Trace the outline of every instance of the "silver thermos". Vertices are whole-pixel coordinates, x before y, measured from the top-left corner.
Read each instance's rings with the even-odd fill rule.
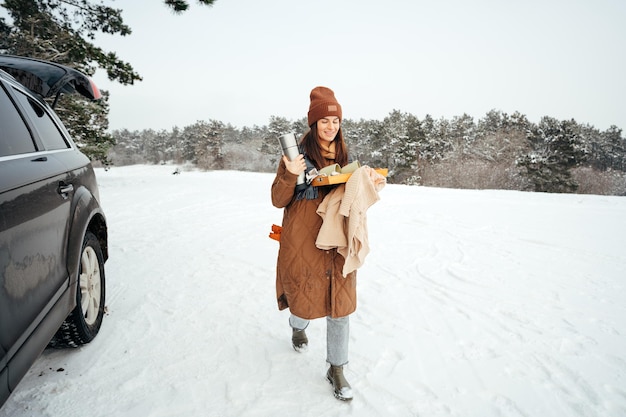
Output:
[[[293,133],[289,133],[283,135],[279,137],[279,141],[282,149],[283,154],[291,161],[295,159],[300,153],[297,143],[295,135]],[[305,184],[305,172],[302,172],[298,177],[296,187],[300,186]]]

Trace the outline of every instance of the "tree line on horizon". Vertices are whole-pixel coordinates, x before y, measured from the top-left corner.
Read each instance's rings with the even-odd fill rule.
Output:
[[[342,129],[352,157],[367,166],[389,168],[388,183],[470,189],[500,189],[545,192],[611,195],[626,195],[626,140],[616,125],[602,132],[589,124],[581,124],[573,120],[559,120],[546,116],[537,123],[529,122],[526,116],[517,112],[509,114],[494,110],[477,120],[466,114],[448,119],[435,119],[428,115],[421,119],[407,112],[394,110],[382,120],[342,120]],[[272,115],[267,125],[237,128],[216,120],[200,121],[186,127],[155,131],[151,129],[136,131],[122,129],[111,132],[116,145],[111,147],[103,161],[105,165],[160,164],[192,165],[201,170],[236,170],[260,172],[275,172],[281,153],[278,137],[291,131],[300,138],[308,129],[305,117],[296,121]]]
[[[614,125],[602,132],[587,124],[545,117],[537,123],[530,123],[525,116],[516,112],[510,115],[494,110],[477,120],[465,114],[451,119],[435,119],[428,115],[421,119],[409,113],[394,110],[382,120],[344,120],[343,129],[353,157],[370,166],[389,168],[389,183],[464,188],[482,188],[626,195],[626,182],[624,162],[626,145],[621,130]],[[264,172],[275,171],[280,153],[277,137],[286,132],[304,133],[307,128],[305,119],[292,121],[279,117],[271,117],[268,125],[239,128],[217,121],[200,121],[190,126],[161,131],[145,130],[132,132],[121,130],[110,133],[108,127],[108,93],[103,91],[103,100],[89,103],[77,95],[63,95],[58,103],[57,112],[81,149],[93,160],[120,165],[132,163],[190,163],[201,169],[235,169]],[[131,64],[120,59],[114,51],[105,51],[94,43],[98,34],[129,36],[133,31],[123,21],[122,11],[95,0],[6,0],[0,4],[9,17],[0,17],[0,52],[49,60],[70,66],[91,76],[98,68],[107,72],[108,78],[125,86],[142,80]],[[190,2],[186,0],[160,0],[161,4],[177,13],[187,10]],[[216,0],[196,0],[197,4],[210,7]]]

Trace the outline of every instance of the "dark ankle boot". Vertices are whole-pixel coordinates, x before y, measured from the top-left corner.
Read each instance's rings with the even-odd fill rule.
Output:
[[[338,399],[344,401],[348,401],[352,400],[353,396],[352,390],[350,385],[345,378],[343,374],[343,367],[331,365],[327,372],[327,379],[333,387],[334,391],[334,396]]]
[[[293,329],[292,338],[292,345],[294,349],[298,352],[303,352],[307,350],[308,346],[308,339],[306,335],[305,330],[301,330]]]

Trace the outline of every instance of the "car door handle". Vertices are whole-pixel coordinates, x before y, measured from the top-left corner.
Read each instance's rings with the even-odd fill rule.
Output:
[[[63,182],[60,182],[59,185],[58,189],[58,193],[62,196],[63,199],[67,199],[69,194],[69,193],[73,192],[74,188],[72,184],[67,184]]]

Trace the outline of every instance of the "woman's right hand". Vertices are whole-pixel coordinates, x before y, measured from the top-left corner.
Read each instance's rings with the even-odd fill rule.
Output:
[[[285,156],[282,157],[285,164],[287,170],[294,175],[298,175],[306,170],[306,165],[303,154],[299,154],[292,162]]]

